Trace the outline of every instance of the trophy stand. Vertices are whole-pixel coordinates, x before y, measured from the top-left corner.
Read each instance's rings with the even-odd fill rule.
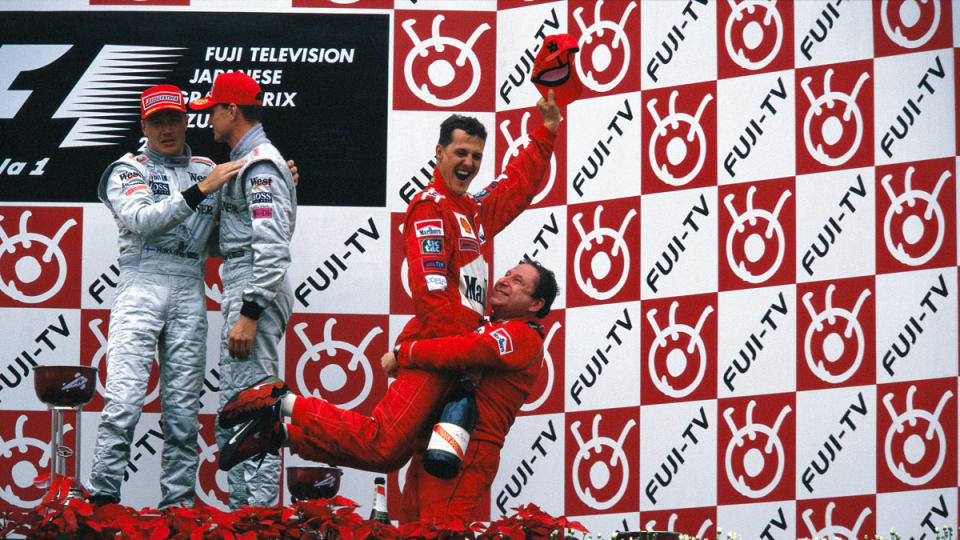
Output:
[[[59,476],[68,476],[66,469],[66,459],[72,456],[74,460],[73,483],[69,491],[68,498],[84,498],[84,491],[80,479],[81,455],[80,448],[82,444],[81,417],[81,407],[92,399],[96,385],[97,368],[90,366],[35,366],[34,371],[34,386],[37,397],[50,408],[52,417],[50,451],[51,471],[51,482]],[[65,423],[63,414],[67,411],[75,411],[75,448],[71,448],[65,441],[64,432]]]

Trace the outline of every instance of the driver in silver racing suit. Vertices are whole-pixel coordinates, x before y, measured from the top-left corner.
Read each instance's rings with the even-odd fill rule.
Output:
[[[224,322],[221,338],[220,373],[220,409],[235,394],[270,376],[276,377],[283,357],[279,344],[293,310],[293,296],[287,273],[291,261],[289,245],[295,227],[296,215],[295,181],[280,154],[267,137],[259,120],[263,113],[260,87],[252,78],[241,72],[228,72],[218,75],[209,96],[190,103],[192,109],[209,109],[215,141],[227,143],[231,148],[230,159],[245,161],[239,174],[220,191],[221,203],[219,248],[223,258],[223,299],[221,305]],[[243,505],[270,506],[278,504],[281,467],[279,455],[268,455],[262,463],[248,461],[233,468],[228,473],[231,510]],[[217,425],[217,446],[222,449],[239,428],[225,429]]]
[[[130,447],[146,396],[154,356],[158,359],[162,413],[160,424],[164,442],[161,458],[161,508],[182,504],[194,505],[198,453],[197,440],[200,397],[206,362],[207,307],[203,279],[210,235],[214,228],[218,197],[209,195],[240,171],[241,162],[229,162],[216,167],[210,159],[193,156],[185,142],[186,110],[180,89],[170,85],[159,85],[145,90],[141,97],[141,126],[148,142],[142,154],[127,154],[107,167],[98,186],[98,197],[111,210],[119,230],[119,283],[111,314],[106,355],[107,382],[89,484],[92,502],[102,504],[119,502],[121,485],[130,453]]]

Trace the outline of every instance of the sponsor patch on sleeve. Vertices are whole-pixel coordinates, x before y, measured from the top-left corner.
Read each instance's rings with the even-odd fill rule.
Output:
[[[263,192],[254,192],[251,196],[251,204],[266,203],[272,203],[272,194]]]
[[[159,195],[170,195],[170,190],[168,184],[160,182],[151,182],[150,187],[154,194]]]
[[[440,274],[427,274],[425,277],[426,286],[429,291],[440,290],[446,289],[447,285],[447,281],[445,276]]]
[[[490,332],[491,337],[493,337],[497,343],[501,356],[511,353],[513,349],[511,336],[501,327]]]
[[[464,238],[459,238],[459,249],[462,251],[468,251],[479,252],[479,243],[473,240],[468,239]]]
[[[416,237],[443,236],[443,223],[442,219],[428,219],[414,222],[414,226]]]
[[[422,260],[422,267],[426,272],[441,270],[443,270],[447,267],[444,261],[432,259],[428,259],[426,260]]]
[[[443,243],[442,239],[438,238],[426,238],[421,241],[421,254],[438,254],[442,253],[443,247]]]
[[[497,188],[499,182],[495,181],[487,186],[479,192],[475,194],[475,199],[479,200],[487,196],[492,191]]]
[[[138,191],[148,189],[146,185],[144,184],[140,184],[134,186],[130,188],[125,191],[125,196],[128,196]]]
[[[269,207],[265,208],[256,208],[252,209],[252,215],[253,219],[257,219],[272,218],[273,209]]]

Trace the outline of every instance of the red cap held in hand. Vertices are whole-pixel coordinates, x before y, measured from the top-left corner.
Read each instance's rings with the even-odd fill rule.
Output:
[[[582,94],[582,84],[572,62],[572,54],[579,51],[578,42],[574,37],[568,34],[558,34],[545,37],[543,45],[538,52],[534,64],[532,81],[543,96],[547,96],[549,90],[553,89],[555,100],[558,105],[562,106],[574,101]]]

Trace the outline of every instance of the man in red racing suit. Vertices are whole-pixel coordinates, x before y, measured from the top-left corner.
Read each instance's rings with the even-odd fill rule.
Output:
[[[481,325],[487,302],[489,266],[493,261],[492,239],[528,206],[542,185],[553,150],[556,129],[560,119],[559,110],[551,93],[537,102],[544,124],[529,135],[530,142],[507,166],[502,176],[474,196],[465,193],[480,166],[486,133],[482,125],[474,119],[453,115],[443,123],[436,151],[437,164],[431,184],[410,201],[404,220],[403,241],[415,316],[408,323],[395,341],[400,345],[410,340],[462,334],[472,331]],[[456,377],[429,370],[413,370],[401,367],[392,386],[400,385],[396,392],[405,402],[418,400],[430,419]],[[421,498],[427,488],[420,481],[431,483],[421,464],[431,421],[423,424],[424,440],[416,442],[417,450],[408,469],[398,517],[404,522],[427,518],[420,512]]]
[[[537,379],[543,358],[543,334],[535,320],[548,314],[557,292],[555,275],[537,263],[521,263],[496,282],[490,301],[493,309],[491,320],[470,334],[401,342],[395,353],[387,353],[381,361],[388,374],[400,368],[407,371],[442,370],[460,372],[476,368],[484,369],[484,376],[476,392],[478,412],[480,418],[467,449],[459,476],[447,481],[424,474],[419,480],[417,515],[402,520],[483,519],[487,511],[480,506],[495,476],[504,439]],[[228,469],[239,462],[286,445],[295,453],[307,459],[369,470],[386,471],[398,468],[415,449],[402,441],[410,441],[417,433],[417,425],[403,422],[402,411],[388,429],[396,436],[384,439],[379,428],[387,426],[388,418],[366,417],[336,407],[321,399],[284,393],[268,403],[261,390],[278,383],[269,381],[240,392],[235,402],[250,404],[259,399],[262,407],[249,407],[239,415],[252,419],[239,430],[237,436],[221,452],[221,468]],[[391,385],[377,409],[385,402],[399,403],[395,385]],[[235,413],[238,408],[227,405],[221,413],[221,420]],[[291,418],[291,423],[284,425],[276,411],[264,411],[272,408]],[[391,462],[383,462],[382,455],[391,455]]]

